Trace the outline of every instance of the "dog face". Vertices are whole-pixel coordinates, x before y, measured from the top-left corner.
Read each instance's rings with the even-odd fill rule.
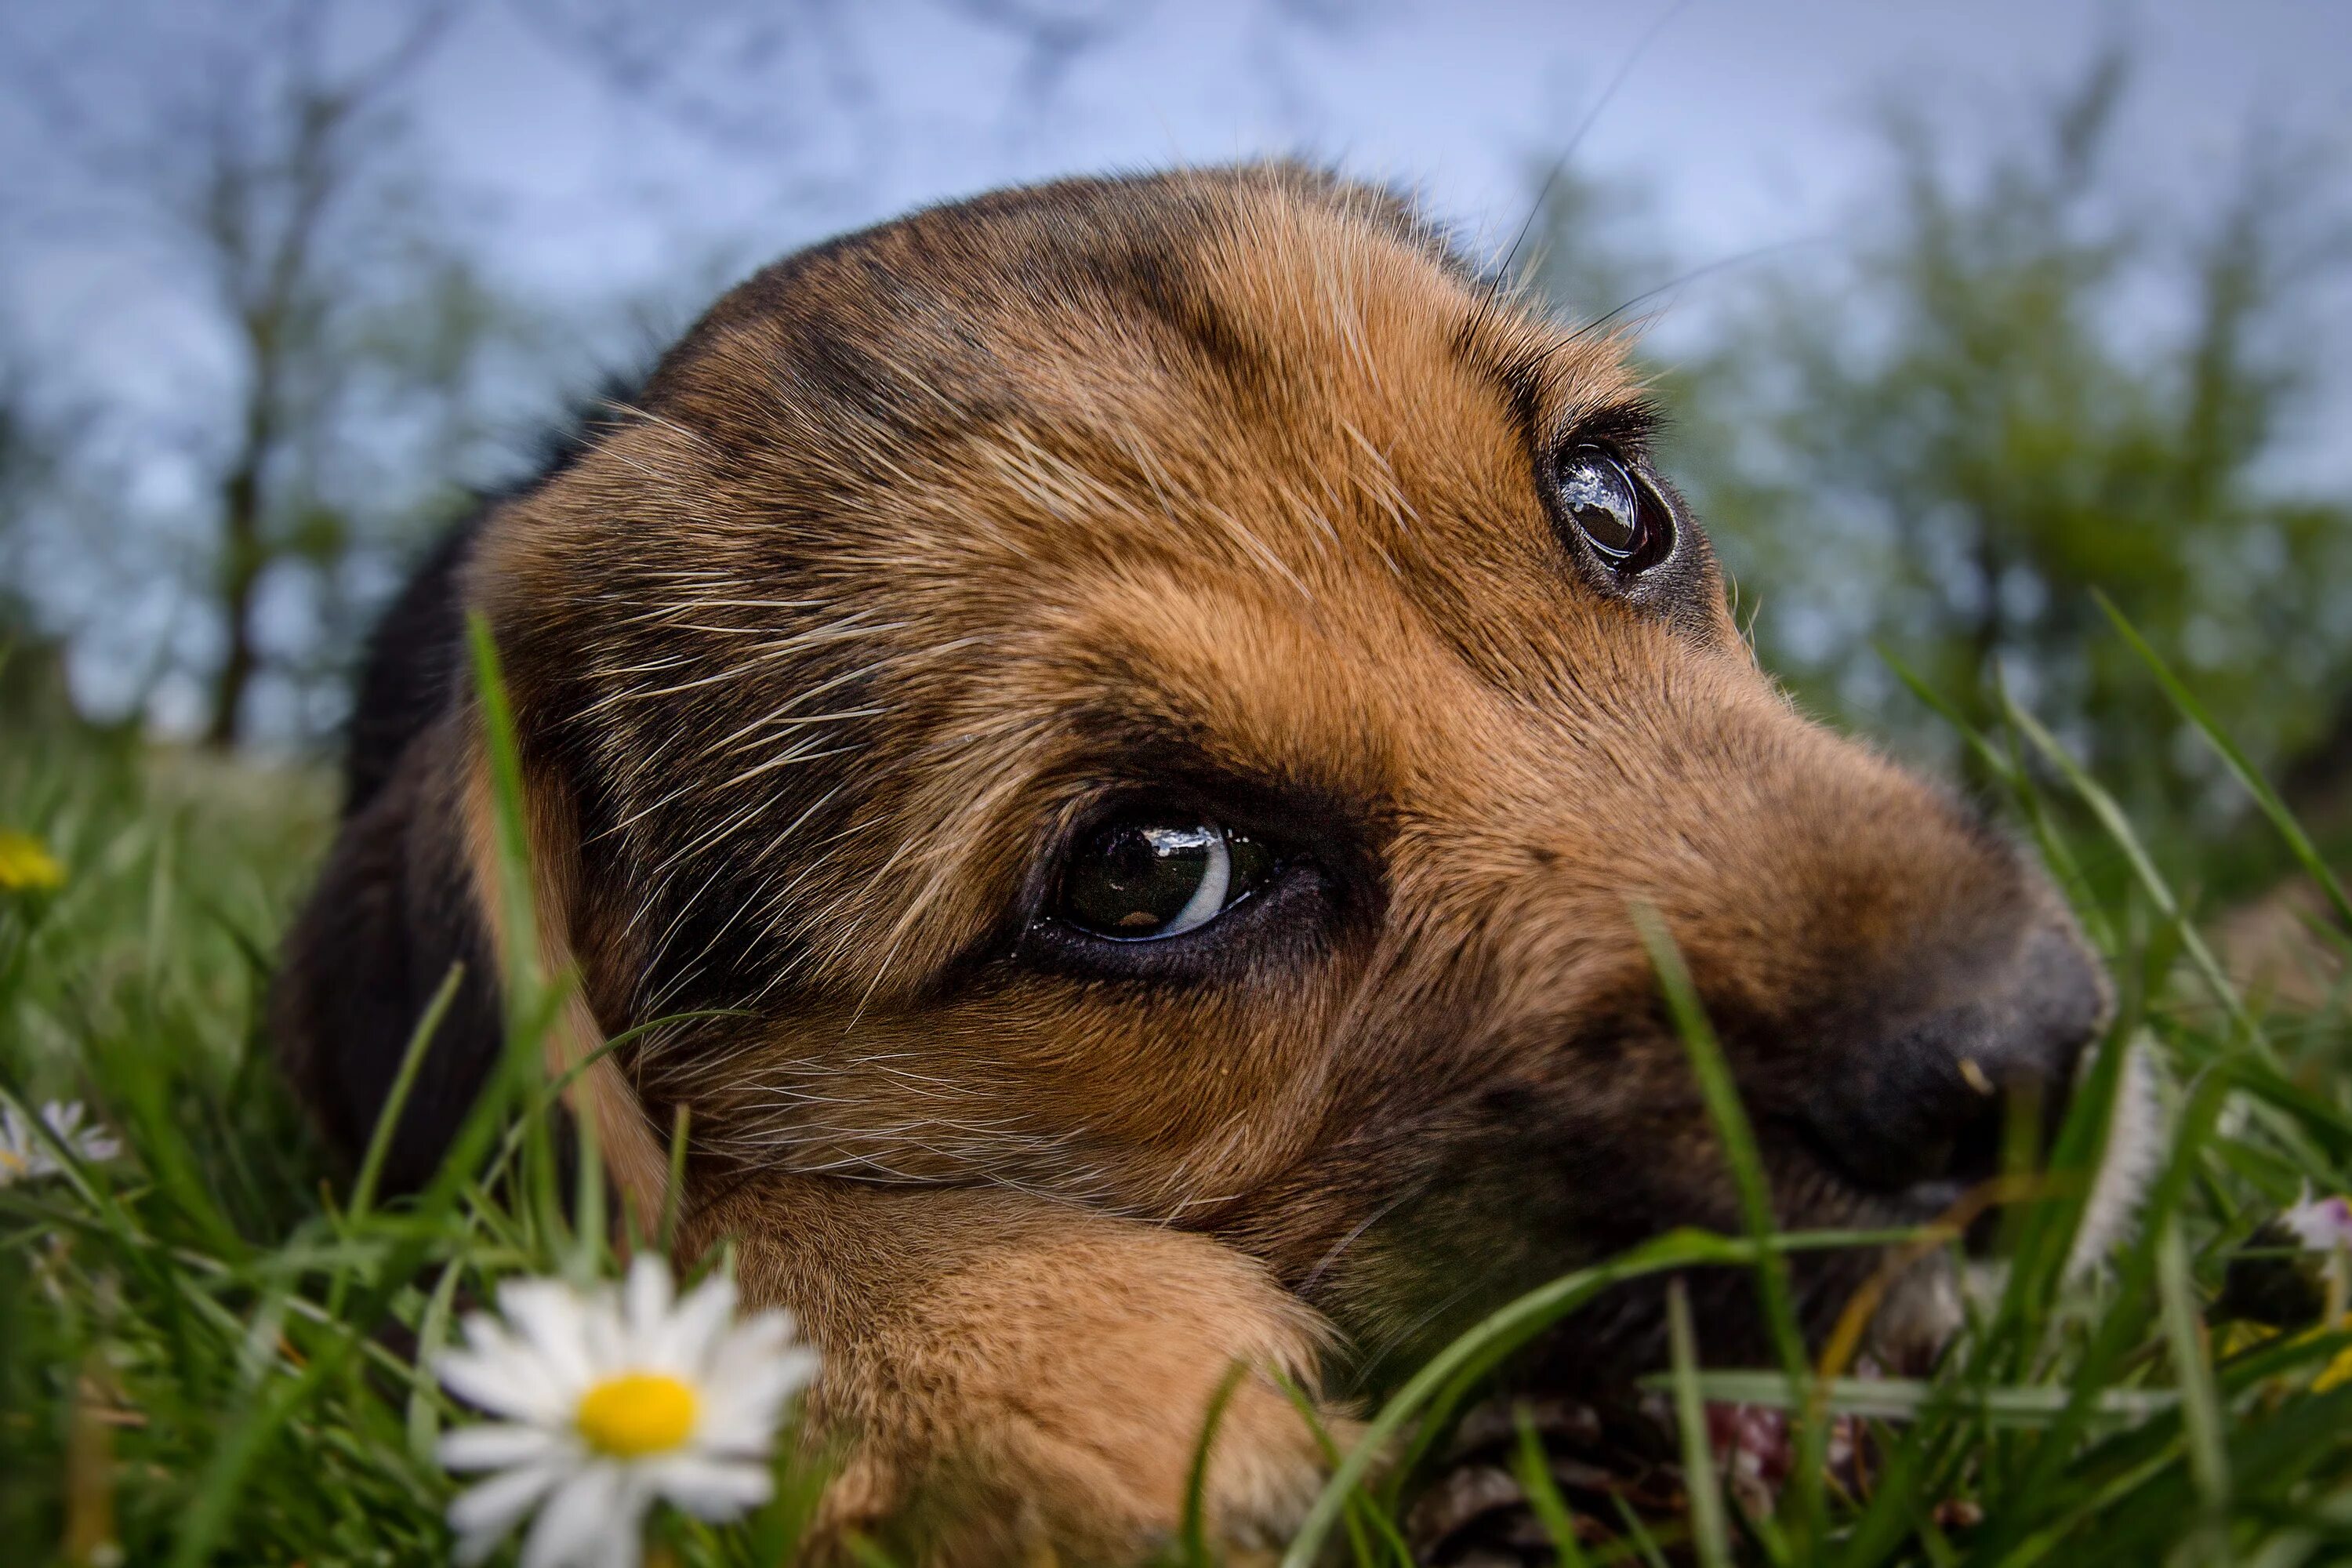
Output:
[[[2063,1083],[2105,1002],[2060,904],[2008,846],[1933,787],[1797,714],[1752,662],[1700,528],[1649,461],[1654,418],[1612,340],[1552,325],[1475,277],[1386,197],[1284,170],[1053,185],[933,211],[805,253],[743,284],[666,359],[631,415],[564,470],[488,521],[466,572],[506,658],[534,798],[597,1025],[607,1034],[670,1016],[622,1058],[653,1126],[688,1107],[701,1190],[749,1171],[820,1172],[893,1184],[1003,1184],[1212,1235],[1256,1257],[1374,1356],[1410,1353],[1516,1290],[1679,1223],[1738,1228],[1731,1187],[1633,914],[1646,905],[1679,946],[1736,1070],[1790,1226],[1908,1221],[1942,1207],[1989,1151],[2005,1083]],[[1837,1305],[1852,1261],[1805,1277],[1822,1310]]]

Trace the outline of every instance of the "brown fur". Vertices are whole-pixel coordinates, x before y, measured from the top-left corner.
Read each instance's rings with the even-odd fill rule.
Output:
[[[1576,548],[1543,492],[1551,451],[1590,438],[1641,458],[1650,418],[1614,341],[1559,327],[1475,277],[1386,195],[1276,167],[1062,184],[931,211],[789,259],[737,289],[666,359],[631,410],[566,468],[488,515],[451,569],[452,597],[487,616],[506,661],[530,778],[546,963],[582,980],[555,1063],[575,1063],[604,1036],[682,1009],[733,1010],[661,1029],[589,1072],[575,1100],[639,1213],[661,1204],[661,1130],[683,1104],[694,1128],[686,1252],[731,1238],[750,1296],[794,1307],[828,1358],[814,1412],[852,1454],[828,1510],[834,1527],[894,1528],[939,1561],[988,1561],[1045,1543],[1088,1559],[1138,1552],[1174,1525],[1198,1420],[1230,1363],[1276,1369],[1344,1400],[1517,1290],[1675,1223],[1736,1226],[1727,1183],[1628,910],[1654,907],[1684,952],[1732,1055],[1790,1224],[1877,1224],[1948,1199],[1931,1148],[1974,1113],[1964,1055],[2004,1077],[2062,1076],[2100,1006],[2063,910],[2008,846],[1912,774],[1802,719],[1753,665],[1693,521],[1665,567],[1621,583]],[[321,976],[384,942],[495,929],[471,699],[449,678],[360,809],[289,959],[280,1033],[332,1126],[356,1125],[382,1068],[335,1064]],[[1295,869],[1178,956],[1087,949],[1042,921],[1061,846],[1106,800],[1137,789],[1280,840]],[[1263,1374],[1243,1384],[1211,1470],[1213,1522],[1232,1539],[1266,1538],[1295,1521],[1320,1470],[1305,1426]],[[1531,1376],[1619,1375],[1655,1347],[1654,1296],[1586,1317]],[[364,879],[404,851],[426,867],[465,790],[472,897],[378,896]],[[1755,1342],[1743,1287],[1716,1281],[1705,1324],[1718,1360]],[[1801,1277],[1811,1321],[1831,1314],[1870,1259],[1822,1264]],[[351,911],[399,904],[409,923],[389,937]]]

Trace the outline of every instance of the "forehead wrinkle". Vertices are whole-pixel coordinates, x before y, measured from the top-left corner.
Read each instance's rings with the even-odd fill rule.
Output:
[[[1094,592],[1094,579],[1139,563],[1175,574],[1218,571],[1244,589],[1269,588],[1311,614],[1327,598],[1345,599],[1367,572],[1385,572],[1377,527],[1368,536],[1366,514],[1383,513],[1395,530],[1413,509],[1377,450],[1344,419],[1332,430],[1302,430],[1290,421],[1250,421],[1248,412],[1202,399],[1185,408],[1168,408],[1151,427],[1132,418],[1005,422],[970,434],[931,482],[895,498],[900,519],[929,514],[928,548],[943,550],[935,570],[994,597],[993,581],[1029,595],[1043,571],[1075,595]],[[901,540],[887,559],[911,566]]]
[[[950,690],[930,722],[930,738],[900,772],[913,783],[891,808],[900,845],[839,921],[831,957],[841,977],[857,976],[887,996],[898,983],[912,983],[988,928],[1029,873],[1037,847],[1108,784],[1164,777],[1172,748],[1243,784],[1383,810],[1407,764],[1400,752],[1427,745],[1412,707],[1391,700],[1399,661],[1379,665],[1363,651],[1335,657],[1328,637],[1280,606],[1181,584],[1166,573],[1145,570],[1080,607],[1045,613],[1019,653],[989,679]],[[1414,659],[1441,670],[1451,661]]]
[[[1418,440],[1391,436],[1388,451],[1342,411],[1325,430],[1278,422],[1262,433],[1234,423],[1220,442],[1205,408],[1196,419],[1169,418],[1157,431],[1017,425],[979,437],[939,508],[971,516],[971,526],[950,531],[941,559],[902,553],[895,570],[929,576],[961,606],[958,621],[987,631],[1017,625],[1039,601],[1131,606],[1135,624],[1162,626],[1139,668],[1181,660],[1184,643],[1165,623],[1223,626],[1226,643],[1244,653],[1266,641],[1297,643],[1296,652],[1265,654],[1262,668],[1393,664],[1402,647],[1454,650],[1448,660],[1491,678],[1559,636],[1563,586],[1545,576],[1549,534],[1520,443],[1490,395],[1462,384],[1445,409],[1432,405]]]
[[[1481,289],[1457,266],[1383,229],[1322,209],[1260,202],[1239,205],[1231,225],[1202,248],[1203,289],[1219,312],[1238,321],[1276,358],[1327,397],[1339,391],[1337,373],[1353,369],[1375,401],[1386,401],[1391,369],[1419,357],[1433,365],[1449,358],[1525,429],[1535,432],[1637,397],[1643,389],[1626,367],[1627,334],[1569,330],[1520,293]]]
[[[1496,390],[1523,438],[1539,448],[1556,445],[1582,426],[1597,423],[1621,427],[1638,438],[1655,416],[1647,399],[1647,384],[1630,364],[1628,334],[1573,331],[1547,315],[1517,303],[1474,311],[1461,320],[1450,343],[1454,357],[1471,376]]]
[[[1066,699],[1074,709],[1131,714],[1174,734],[1190,736],[1209,763],[1341,798],[1376,802],[1391,794],[1408,752],[1423,742],[1420,701],[1400,701],[1401,693],[1428,693],[1431,681],[1415,672],[1451,662],[1431,657],[1430,637],[1398,595],[1368,594],[1309,617],[1278,595],[1165,578],[1132,580],[1126,594],[1105,596],[1067,626],[1061,656],[1087,676]]]

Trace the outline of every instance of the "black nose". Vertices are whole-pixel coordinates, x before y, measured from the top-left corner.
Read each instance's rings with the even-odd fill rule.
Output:
[[[1813,1060],[1822,1075],[1801,1112],[1822,1157],[1861,1187],[1888,1194],[1942,1181],[1966,1186],[1997,1174],[2011,1119],[2022,1111],[2040,1117],[2042,1142],[2055,1134],[2081,1057],[2105,1020],[2108,996],[2099,971],[2071,931],[2052,923],[2030,931],[2006,951],[1986,959],[1922,956],[1920,963],[1939,969],[1924,1005],[1855,1008],[1829,1028]]]

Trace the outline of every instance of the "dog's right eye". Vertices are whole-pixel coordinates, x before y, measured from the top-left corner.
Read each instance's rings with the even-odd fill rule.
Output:
[[[1277,869],[1275,855],[1258,841],[1212,823],[1184,824],[1126,818],[1097,830],[1081,843],[1063,865],[1055,912],[1062,922],[1099,938],[1126,942],[1159,940],[1199,929],[1259,889]]]
[[[1599,446],[1586,444],[1561,457],[1556,477],[1560,509],[1577,535],[1605,567],[1622,579],[1649,569],[1671,552],[1675,540],[1672,513],[1655,487],[1642,472]]]

